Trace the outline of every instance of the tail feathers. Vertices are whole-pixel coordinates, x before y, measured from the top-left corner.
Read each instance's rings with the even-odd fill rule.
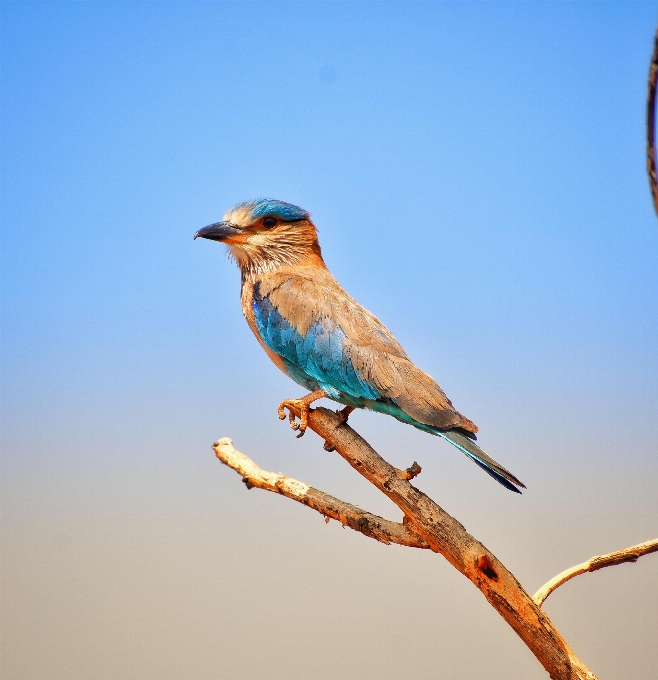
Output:
[[[463,452],[497,481],[506,488],[517,493],[521,493],[518,487],[526,488],[525,485],[512,474],[484,452],[474,441],[458,431],[454,430],[440,431],[437,434],[447,440]]]

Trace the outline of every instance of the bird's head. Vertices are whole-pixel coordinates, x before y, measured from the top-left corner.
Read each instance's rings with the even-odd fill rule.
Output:
[[[226,212],[222,221],[210,225],[196,232],[194,239],[198,237],[224,242],[245,276],[254,276],[286,266],[301,264],[323,264],[316,229],[306,211],[294,205],[273,199],[259,199],[239,204]]]

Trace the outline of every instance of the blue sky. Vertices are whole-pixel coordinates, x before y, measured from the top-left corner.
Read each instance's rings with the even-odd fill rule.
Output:
[[[14,591],[7,606],[6,677],[39,677],[39,662],[56,678],[98,677],[102,658],[105,677],[176,677],[176,662],[202,677],[254,677],[270,651],[290,647],[301,660],[323,659],[327,677],[399,677],[391,650],[337,657],[330,649],[346,644],[339,631],[308,633],[310,623],[281,640],[275,634],[297,620],[280,601],[263,625],[228,604],[228,591],[201,576],[181,586],[175,556],[186,527],[194,526],[185,572],[196,575],[221,554],[226,584],[249,568],[284,595],[313,599],[317,586],[303,585],[309,572],[330,585],[314,606],[326,613],[346,595],[340,569],[377,570],[385,558],[363,538],[337,532],[317,535],[319,524],[277,498],[245,496],[239,479],[215,464],[209,446],[224,435],[264,467],[282,471],[393,518],[396,513],[308,436],[298,442],[276,418],[276,404],[300,391],[265,358],[240,315],[238,273],[217,244],[192,240],[193,233],[239,201],[267,195],[303,206],[316,220],[327,265],[347,290],[386,323],[416,362],[442,385],[458,409],[479,425],[482,446],[527,483],[529,490],[519,502],[446,445],[382,416],[355,414],[352,424],[397,465],[418,460],[425,470],[418,483],[502,558],[531,590],[568,565],[656,534],[658,402],[658,227],[643,166],[646,75],[657,14],[655,3],[242,3],[4,2],[2,8],[2,439],[5,588]],[[486,652],[474,659],[466,631],[476,617],[497,617],[475,598],[456,615],[382,604],[366,583],[350,597],[360,613],[378,611],[368,623],[375,637],[420,638],[399,619],[416,618],[445,635],[445,648],[411,661],[414,678],[432,677],[437,664],[451,677],[505,678],[511,657],[528,678],[544,676],[513,635],[496,627]],[[633,678],[650,678],[650,582],[655,585],[656,567],[638,565],[623,584],[640,584],[614,632],[595,625],[612,606],[595,587],[578,607],[574,594],[546,607],[575,648],[602,676],[615,677],[633,655]],[[220,663],[211,640],[200,648],[173,642],[180,611],[167,593],[181,590],[226,603],[199,616],[206,630],[242,616],[227,629]],[[81,583],[116,582],[110,590],[83,590],[66,620],[60,581],[50,582],[44,572],[67,574],[75,554]],[[25,660],[26,639],[80,641],[78,625],[94,637],[94,655],[81,649],[65,660],[54,642],[34,662]],[[427,584],[430,561],[388,550],[419,583]],[[153,568],[155,553],[167,588],[152,594],[134,585]],[[432,596],[438,610],[459,577],[444,568]],[[92,600],[128,597],[112,617],[94,618]],[[245,667],[235,661],[251,634],[264,651]],[[171,662],[156,668],[149,630],[157,621],[162,626],[156,653]],[[309,568],[286,587],[293,552]],[[267,576],[254,567],[254,556],[270,540]],[[141,521],[162,552],[142,553]],[[136,618],[129,592],[144,598],[143,614]],[[102,546],[121,557],[108,566]],[[576,623],[581,605],[592,617]],[[627,651],[609,649],[614,637]]]

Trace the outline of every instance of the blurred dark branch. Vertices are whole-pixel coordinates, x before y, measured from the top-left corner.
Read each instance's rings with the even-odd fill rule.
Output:
[[[656,85],[658,77],[658,29],[654,38],[654,45],[650,68],[648,84],[647,107],[647,127],[646,131],[647,141],[647,168],[654,207],[658,214],[658,180],[656,172],[655,126],[656,100]]]
[[[555,577],[539,589],[532,598],[539,607],[552,592],[564,583],[576,576],[584,573],[591,572],[607,567],[625,563],[634,563],[642,556],[658,551],[658,539],[654,539],[628,548],[604,555],[593,557],[583,563],[566,570]]]

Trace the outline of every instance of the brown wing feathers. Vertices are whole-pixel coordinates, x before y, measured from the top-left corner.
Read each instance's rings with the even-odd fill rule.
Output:
[[[442,429],[459,428],[471,433],[477,432],[477,427],[469,420],[456,411],[440,387],[432,378],[410,362],[403,349],[390,332],[379,320],[350,297],[327,270],[314,269],[306,274],[298,269],[294,274],[281,272],[266,277],[260,284],[260,293],[268,297],[281,314],[304,336],[317,321],[323,318],[329,318],[340,326],[349,341],[345,349],[355,369],[363,380],[375,386],[384,397],[392,399],[410,416],[421,423]]]

